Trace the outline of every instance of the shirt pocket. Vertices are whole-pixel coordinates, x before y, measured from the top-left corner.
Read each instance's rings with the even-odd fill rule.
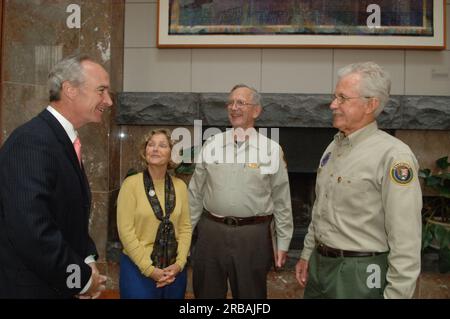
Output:
[[[341,181],[343,189],[348,191],[349,192],[355,192],[357,193],[362,192],[366,192],[369,190],[370,186],[370,182],[363,177],[361,176],[354,176],[351,175],[347,176],[343,176]]]
[[[209,180],[208,184],[209,184],[212,190],[216,191],[225,189],[225,188],[227,184],[227,176],[229,176],[230,171],[228,166],[229,164],[211,163],[213,164],[208,164],[206,168],[208,173],[207,177]]]
[[[270,177],[270,175],[261,173],[261,167],[254,167],[250,164],[245,164],[243,171],[243,185],[250,190],[253,194],[258,195],[263,195],[266,191]]]
[[[356,212],[361,210],[361,206],[365,205],[368,193],[371,187],[370,181],[362,176],[354,175],[349,175],[345,176],[337,176],[336,187],[335,185],[334,207],[336,211],[352,212]]]

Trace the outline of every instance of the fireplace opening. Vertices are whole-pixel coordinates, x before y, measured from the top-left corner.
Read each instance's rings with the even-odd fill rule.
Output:
[[[313,206],[315,198],[315,192],[314,192],[316,177],[316,173],[295,173],[291,172],[289,175],[292,208],[294,224],[294,231],[290,247],[291,250],[299,250],[303,248],[303,242],[311,219]]]
[[[303,243],[311,218],[315,197],[315,188],[317,168],[322,155],[328,145],[332,140],[338,130],[331,128],[300,128],[290,127],[288,128],[280,128],[279,135],[279,143],[283,149],[288,169],[291,197],[292,210],[294,223],[294,231],[290,247],[290,250],[301,250],[303,247]]]

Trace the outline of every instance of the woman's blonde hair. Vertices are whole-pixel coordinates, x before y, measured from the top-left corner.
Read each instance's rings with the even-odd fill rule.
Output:
[[[143,163],[146,167],[148,164],[146,158],[146,148],[148,143],[154,135],[161,134],[165,136],[166,137],[169,144],[170,151],[172,151],[174,144],[175,146],[175,141],[171,139],[171,131],[168,129],[153,129],[153,130],[146,134],[144,137],[140,147],[139,152],[140,157],[143,162]],[[173,161],[170,154],[170,157],[167,168],[170,169],[176,168],[179,165]]]

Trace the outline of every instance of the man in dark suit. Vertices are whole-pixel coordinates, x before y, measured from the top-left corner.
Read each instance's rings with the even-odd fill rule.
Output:
[[[94,243],[88,233],[91,198],[90,188],[83,168],[77,129],[91,122],[99,123],[102,119],[102,113],[112,105],[108,90],[109,86],[109,77],[104,68],[86,56],[77,55],[67,58],[58,63],[49,74],[49,85],[50,105],[37,116],[14,131],[0,150],[0,298],[97,298],[105,287],[106,277],[101,275],[95,265],[97,251]]]

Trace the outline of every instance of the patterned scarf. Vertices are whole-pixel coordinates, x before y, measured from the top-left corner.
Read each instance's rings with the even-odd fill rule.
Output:
[[[178,244],[176,240],[174,227],[173,223],[169,220],[170,216],[174,209],[176,204],[176,199],[174,185],[171,177],[166,172],[165,179],[165,187],[164,191],[165,195],[165,216],[164,214],[159,201],[157,197],[152,179],[147,169],[144,172],[144,184],[147,197],[154,212],[158,220],[161,221],[158,228],[151,257],[154,266],[158,268],[162,269],[176,262]]]

